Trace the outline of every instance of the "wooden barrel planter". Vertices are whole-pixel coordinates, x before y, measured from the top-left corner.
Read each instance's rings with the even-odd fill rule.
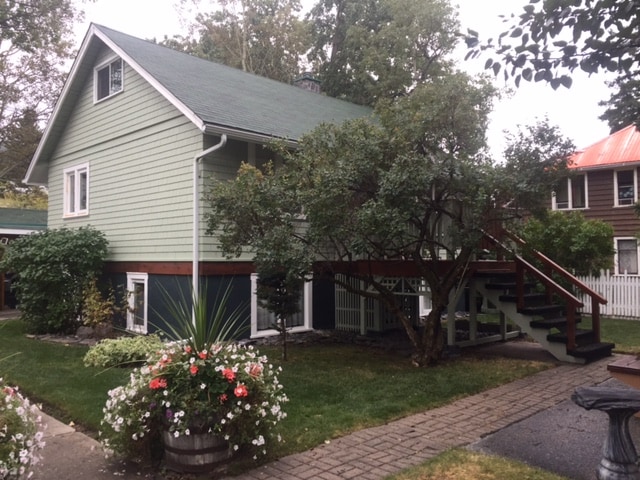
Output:
[[[181,435],[176,437],[166,429],[163,433],[163,438],[166,467],[171,470],[183,473],[205,473],[220,469],[225,465],[231,456],[231,451],[228,443],[222,436],[209,433],[193,433],[189,435]]]

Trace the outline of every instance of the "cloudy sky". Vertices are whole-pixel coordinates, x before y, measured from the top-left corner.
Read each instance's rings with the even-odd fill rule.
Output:
[[[574,81],[571,89],[560,88],[556,91],[546,84],[529,84],[524,81],[511,97],[501,100],[495,107],[489,132],[489,142],[494,155],[498,157],[504,146],[504,130],[514,131],[518,125],[528,125],[545,116],[580,148],[586,147],[608,135],[608,127],[597,118],[604,111],[597,103],[610,97],[604,79],[601,75],[586,76],[577,71],[573,76]],[[79,44],[91,21],[142,38],[162,38],[166,34],[185,32],[174,7],[175,0],[96,0],[82,4],[86,14],[85,21],[76,28]],[[497,15],[518,12],[528,0],[451,0],[459,6],[460,20],[463,27],[479,31],[482,37],[491,37],[503,30],[502,21]],[[464,49],[460,49],[460,67],[472,73],[480,73],[485,60],[463,63]],[[510,86],[501,81],[495,81],[498,87]],[[313,3],[313,0],[303,0],[303,3]]]

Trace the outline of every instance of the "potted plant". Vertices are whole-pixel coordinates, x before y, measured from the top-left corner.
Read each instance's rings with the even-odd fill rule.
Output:
[[[39,412],[36,406],[31,404],[28,399],[22,396],[16,387],[7,386],[0,377],[0,480],[13,480],[21,478],[28,474],[30,467],[37,463],[41,458],[39,451],[44,447],[43,436],[44,426]]]
[[[104,411],[101,438],[105,448],[129,457],[140,457],[159,444],[163,444],[165,464],[171,469],[195,473],[213,470],[225,462],[234,451],[249,451],[256,457],[266,453],[267,443],[271,440],[275,425],[286,416],[281,405],[288,400],[277,377],[279,370],[268,363],[268,359],[251,346],[243,346],[227,339],[238,330],[232,327],[245,317],[238,311],[226,316],[227,290],[211,317],[207,317],[206,300],[202,297],[193,297],[193,310],[189,309],[182,300],[174,302],[169,310],[174,320],[169,333],[174,339],[150,357],[145,365],[133,371],[128,384],[110,391]]]

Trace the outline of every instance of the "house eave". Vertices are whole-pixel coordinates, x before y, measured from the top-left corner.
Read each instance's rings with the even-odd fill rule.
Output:
[[[620,169],[631,167],[636,167],[640,166],[640,161],[626,161],[628,162],[612,163],[598,165],[582,166],[571,166],[569,170],[589,172],[587,171],[613,170]]]
[[[290,139],[284,139],[266,134],[239,129],[215,124],[205,124],[203,130],[204,133],[210,135],[227,135],[228,137],[252,143],[266,144],[272,141],[282,140],[290,147],[295,147],[299,144],[297,141]]]

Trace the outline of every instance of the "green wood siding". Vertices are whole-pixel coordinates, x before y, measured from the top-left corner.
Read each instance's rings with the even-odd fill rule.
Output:
[[[193,157],[202,150],[202,134],[195,126],[125,63],[124,91],[97,104],[93,103],[93,74],[88,75],[82,92],[74,108],[73,113],[51,159],[49,174],[49,209],[48,224],[50,228],[66,227],[71,228],[89,224],[107,235],[110,248],[109,261],[190,261],[192,257],[192,175]],[[89,164],[89,216],[70,219],[63,219],[63,169],[85,163]],[[110,52],[104,50],[97,64],[110,56]]]
[[[235,177],[242,162],[255,163],[255,155],[250,152],[249,144],[235,140],[228,140],[226,145],[209,158],[205,159],[202,166],[202,180],[201,187],[202,197],[211,189],[212,179],[231,180]],[[201,231],[202,235],[201,246],[201,260],[206,261],[210,261],[229,260],[221,254],[219,244],[216,240],[215,236],[205,235],[206,227],[206,222],[203,220],[201,224]],[[247,261],[253,257],[249,254],[243,254],[241,257],[230,260]],[[206,212],[207,206],[205,201],[203,201],[201,211]]]

